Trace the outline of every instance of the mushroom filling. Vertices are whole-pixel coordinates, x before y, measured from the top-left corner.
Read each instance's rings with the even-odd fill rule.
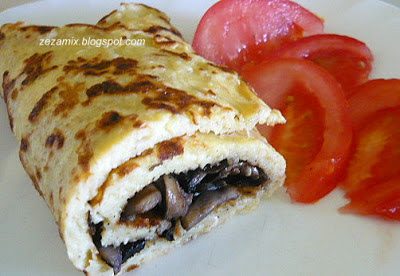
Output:
[[[239,198],[240,193],[238,188],[253,187],[260,187],[268,181],[268,176],[259,168],[241,160],[235,162],[229,158],[217,163],[178,174],[172,174],[164,175],[154,182],[148,185],[129,199],[121,214],[120,223],[134,222],[137,217],[155,218],[169,221],[169,228],[157,231],[157,235],[170,241],[174,240],[175,227],[179,223],[187,231],[196,225],[206,217],[218,206],[227,201]],[[145,246],[146,240],[142,239],[117,246],[101,246],[102,223],[94,225],[90,221],[90,232],[94,242],[103,260],[114,269],[114,274],[118,273],[123,263],[135,254],[141,251]]]

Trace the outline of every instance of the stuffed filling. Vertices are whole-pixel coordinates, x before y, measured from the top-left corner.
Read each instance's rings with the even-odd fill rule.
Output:
[[[210,164],[204,167],[177,174],[166,174],[145,187],[128,200],[120,216],[118,224],[135,227],[145,224],[148,228],[143,234],[135,233],[136,240],[118,245],[103,245],[102,242],[104,230],[107,226],[102,222],[94,224],[89,217],[90,233],[103,261],[113,268],[115,275],[119,272],[123,263],[145,248],[147,240],[164,239],[173,242],[177,226],[188,232],[204,219],[216,208],[226,202],[237,199],[243,194],[249,194],[264,187],[268,181],[268,177],[260,168],[242,160],[226,159],[215,164]]]

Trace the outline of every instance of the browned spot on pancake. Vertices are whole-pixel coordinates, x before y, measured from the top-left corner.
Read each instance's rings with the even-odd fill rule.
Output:
[[[161,65],[154,65],[150,67],[152,68],[150,69],[163,68],[167,68],[165,66]]]
[[[140,154],[140,157],[143,157],[148,156],[152,154],[154,150],[153,148],[150,148],[146,150]]]
[[[91,86],[86,92],[88,99],[87,101],[83,102],[83,105],[88,105],[92,99],[98,96],[103,95],[128,94],[133,93],[145,93],[149,91],[157,88],[153,82],[149,80],[140,80],[136,82],[132,82],[126,85],[122,85],[112,80],[108,80],[98,84]]]
[[[217,103],[211,101],[198,99],[196,96],[190,95],[184,91],[169,87],[166,87],[161,93],[157,93],[154,97],[145,97],[141,102],[150,108],[155,109],[164,109],[168,110],[173,113],[182,113],[188,111],[189,107],[194,105],[198,106],[202,108],[202,115],[211,116],[211,107],[218,105]]]
[[[48,172],[49,168],[49,166],[47,165],[44,166],[44,171],[47,172]]]
[[[10,103],[9,105],[10,98],[9,100],[8,94],[14,89],[15,89],[15,79],[11,79],[9,72],[10,71],[5,71],[3,74],[2,89],[3,87],[3,95],[5,103],[6,103],[9,120],[9,123],[12,130],[13,130],[14,123],[14,119],[12,115]]]
[[[61,227],[56,227],[58,228],[58,232],[61,239],[65,244],[65,240],[63,234],[61,230]],[[59,224],[58,221],[57,224]]]
[[[184,153],[183,140],[181,137],[177,137],[170,140],[164,141],[158,144],[157,143],[158,154],[158,158],[162,161],[166,160],[171,159],[175,156],[176,156],[180,155]]]
[[[111,185],[110,183],[111,183],[109,179],[108,179],[98,188],[97,193],[95,197],[89,201],[89,204],[92,206],[96,206],[94,205],[100,204],[104,196],[104,193],[107,188],[107,187]]]
[[[73,109],[80,101],[79,96],[82,91],[84,91],[84,87],[85,87],[84,83],[78,83],[74,85],[66,84],[68,83],[63,83],[60,87],[59,97],[63,100],[59,103],[58,103],[53,113],[56,116],[60,114],[60,112],[64,118],[68,115],[68,111]]]
[[[49,205],[51,209],[54,209],[54,199],[53,192],[50,193],[49,201]]]
[[[81,104],[85,106],[89,105],[93,98],[103,95],[123,95],[133,93],[143,93],[145,96],[142,103],[152,109],[164,109],[176,114],[178,113],[189,112],[190,114],[194,113],[188,109],[192,106],[197,106],[201,108],[201,116],[211,116],[211,108],[218,105],[217,103],[207,100],[203,100],[189,94],[185,91],[165,86],[161,83],[158,83],[147,76],[140,80],[123,85],[120,84],[112,80],[108,80],[90,87],[86,92],[88,99]]]
[[[109,129],[111,125],[112,126],[116,124],[123,119],[123,115],[122,117],[118,112],[114,111],[110,111],[110,112],[103,113],[102,118],[96,123],[97,127],[97,128],[104,129]]]
[[[169,47],[174,45],[178,43],[178,42],[169,37],[157,34],[153,37],[153,42],[162,48],[163,48],[163,46]]]
[[[171,51],[163,49],[161,51],[168,53],[172,55],[177,56],[187,61],[191,60],[191,58],[188,54],[184,52],[182,53],[178,53]]]
[[[55,130],[52,134],[48,136],[46,140],[45,145],[47,148],[51,148],[56,147],[57,149],[61,149],[63,146],[65,141],[65,137],[60,129],[55,129]]]
[[[90,168],[89,164],[94,154],[90,147],[85,145],[83,153],[79,153],[78,158],[78,163],[82,169],[84,173],[89,173]]]
[[[5,34],[0,31],[0,41],[5,38]]]
[[[110,31],[123,29],[128,30],[130,30],[127,28],[119,22],[117,22],[109,26],[105,27],[90,24],[80,23],[74,23],[65,25],[65,27],[81,27],[86,29],[89,28],[104,31]]]
[[[128,267],[126,271],[129,272],[139,267],[139,265],[132,265]]]
[[[251,196],[256,196],[258,193],[262,188],[263,187],[260,186],[256,187],[237,187],[238,192],[239,192],[244,195]]]
[[[117,10],[114,10],[112,11],[108,14],[101,18],[97,23],[98,24],[102,24],[106,23],[106,22],[108,18],[109,17],[113,15],[113,14],[117,12]]]
[[[115,169],[115,173],[117,173],[120,177],[124,177],[126,175],[130,173],[135,169],[141,166],[137,163],[131,160],[129,160],[121,165]]]
[[[40,188],[38,181],[34,176],[30,176],[30,177],[32,180],[34,187],[37,191],[42,198],[44,195],[41,189]]]
[[[86,136],[86,134],[85,129],[83,129],[79,131],[75,134],[75,138],[79,140],[84,140]]]
[[[36,169],[35,175],[37,180],[40,181],[42,179],[42,175],[39,168],[37,166]]]
[[[8,94],[15,88],[15,84],[16,80],[15,79],[11,79],[9,71],[5,71],[3,74],[2,89],[3,87],[4,99],[7,104],[7,102]]]
[[[166,28],[161,26],[155,25],[148,28],[143,31],[146,32],[153,34],[158,33],[164,31],[170,32],[171,33],[179,37],[182,37],[181,33],[179,31],[174,28]],[[169,22],[167,19],[167,23],[169,24]]]
[[[75,134],[75,138],[82,141],[76,152],[78,155],[78,166],[79,166],[81,170],[81,174],[75,176],[75,181],[79,182],[82,178],[87,179],[90,175],[90,162],[92,158],[94,155],[93,150],[91,144],[92,142],[90,133],[87,133],[86,128],[79,131]],[[73,173],[78,173],[75,168]]]
[[[12,91],[11,95],[11,99],[14,100],[18,97],[19,88],[18,90],[18,88],[14,88]]]
[[[149,228],[157,226],[163,221],[162,217],[158,215],[153,212],[149,212],[139,215],[137,215],[134,221],[118,221],[117,224],[121,225],[125,225],[129,227],[138,228]]]
[[[67,73],[72,72],[81,72],[85,75],[92,75],[97,76],[109,73],[116,75],[124,74],[129,73],[134,73],[137,66],[138,61],[128,58],[124,58],[120,57],[110,60],[99,60],[98,58],[94,58],[90,60],[87,60],[81,57],[76,60],[72,60],[68,61],[68,64],[64,66],[63,70]]]
[[[45,26],[35,25],[31,25],[29,26],[21,27],[20,30],[23,31],[28,31],[37,32],[41,34],[44,34],[49,32],[56,27],[52,26]]]
[[[123,121],[129,120],[133,122],[132,126],[135,128],[139,128],[143,126],[144,122],[137,120],[138,116],[139,115],[133,114],[132,114],[125,116],[120,115],[118,112],[114,111],[108,111],[110,112],[103,113],[102,118],[97,121],[95,131],[98,129],[108,132],[115,127],[115,126]]]
[[[20,148],[20,152],[27,152],[27,151],[29,148],[29,144],[28,137],[24,137],[21,139]]]
[[[206,93],[207,95],[216,96],[215,92],[214,92],[210,89],[209,90],[208,89]]]
[[[219,65],[209,62],[207,63],[208,65],[228,73],[236,74],[237,72],[231,68],[224,65]]]
[[[63,188],[63,187],[59,187],[58,193],[59,195],[58,196],[60,200],[62,198]]]
[[[50,63],[53,56],[53,51],[49,51],[41,54],[37,53],[34,54],[30,57],[24,60],[25,66],[20,74],[20,76],[24,74],[26,75],[25,79],[22,81],[22,85],[28,85],[34,81],[39,77],[44,74],[57,68],[59,66],[53,65],[55,66],[49,66],[49,62]]]
[[[28,120],[31,122],[36,122],[38,117],[39,116],[41,111],[42,111],[49,100],[56,91],[57,91],[58,87],[56,86],[54,87],[45,93],[43,95],[40,100],[36,103],[34,107],[30,113],[28,117]]]

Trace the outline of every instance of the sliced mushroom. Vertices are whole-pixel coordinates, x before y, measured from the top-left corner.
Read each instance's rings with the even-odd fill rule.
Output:
[[[98,247],[98,250],[103,260],[109,265],[113,268],[114,274],[115,275],[120,271],[122,263],[123,263],[122,256],[122,254],[119,247],[115,247],[110,245],[105,247],[101,246]]]
[[[187,230],[191,229],[191,228],[197,224],[212,212],[216,207],[229,200],[236,199],[240,196],[239,192],[234,188],[229,186],[218,190],[210,191],[206,191],[202,193],[190,207],[188,212],[181,220],[182,227]]]
[[[191,179],[187,185],[188,186],[187,189],[189,193],[192,193],[196,191],[196,187],[207,175],[208,174],[201,169],[198,169],[194,171],[194,173],[190,176],[192,177]]]
[[[171,175],[164,175],[163,177],[165,188],[165,208],[166,206],[165,218],[168,219],[178,218],[186,214],[192,201],[193,195],[189,194],[186,194],[183,190],[179,185],[178,181]]]
[[[121,221],[125,221],[134,220],[137,214],[142,214],[151,210],[158,204],[161,202],[162,198],[161,192],[152,184],[150,184],[137,193],[135,196],[128,200],[128,201],[121,216]]]
[[[137,253],[144,249],[144,248],[146,244],[146,240],[142,239],[134,242],[129,242],[126,244],[122,244],[120,245],[120,249],[122,256],[122,263],[125,263],[126,261]]]
[[[197,193],[201,193],[205,191],[208,191],[217,190],[227,186],[228,184],[223,180],[217,180],[217,181],[202,183],[198,185],[196,190],[194,191]]]

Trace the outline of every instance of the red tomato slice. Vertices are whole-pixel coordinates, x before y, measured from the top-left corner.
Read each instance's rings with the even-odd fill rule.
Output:
[[[368,82],[356,88],[349,100],[354,136],[350,160],[345,179],[341,185],[351,202],[340,210],[345,213],[354,213],[362,215],[377,215],[389,219],[400,220],[400,100],[400,80],[393,79],[389,80],[378,79]]]
[[[323,32],[323,20],[296,3],[285,0],[223,0],[218,2],[209,9],[201,20],[196,30],[193,42],[193,48],[204,57],[219,64],[228,65],[234,69],[239,70],[243,64],[247,63],[255,59],[258,61],[264,56],[283,42],[301,37],[305,34],[311,35]]]
[[[302,38],[295,41],[284,46],[272,55],[273,57],[298,58],[305,58],[323,67],[335,77],[345,90],[363,83],[367,81],[372,68],[373,56],[370,50],[365,43],[350,37],[332,34],[321,34]]]
[[[343,183],[342,187],[349,195],[354,192],[370,185],[377,181],[384,181],[384,179],[376,179],[377,175],[385,175],[384,170],[392,168],[396,168],[396,161],[400,162],[400,157],[396,158],[395,151],[387,150],[391,147],[395,147],[396,139],[396,117],[392,121],[393,116],[390,111],[384,112],[400,106],[400,79],[376,79],[368,82],[353,89],[352,95],[349,99],[350,110],[350,114],[355,135],[353,146],[352,160],[347,169],[347,175]],[[390,162],[384,161],[382,157],[394,159]],[[380,174],[376,168],[373,172],[373,167],[382,169]],[[389,175],[386,175],[386,179],[394,175],[394,172]]]
[[[371,215],[380,216],[387,219],[400,220],[400,176],[396,176],[388,180],[369,187],[359,191],[351,197],[351,202],[340,209],[341,213],[351,213],[361,215]]]
[[[384,109],[400,106],[400,79],[378,79],[376,80],[372,80],[364,84],[354,88],[351,92],[351,96],[349,100],[352,123],[355,129],[358,129],[367,123],[366,118],[375,112]]]
[[[394,109],[390,108],[375,112],[366,118],[369,122],[354,132],[353,153],[347,171],[347,176],[341,186],[347,192],[347,196],[351,198],[354,193],[374,185],[384,182],[393,177],[400,174],[400,106]]]
[[[317,201],[335,188],[339,177],[342,177],[343,165],[348,154],[352,133],[347,102],[342,89],[339,84],[328,72],[311,62],[298,59],[277,59],[246,67],[242,74],[255,89],[261,98],[274,108],[281,109],[283,115],[287,117],[287,124],[270,129],[262,128],[260,130],[277,150],[281,152],[287,161],[287,174],[286,187],[293,201],[308,203]]]

